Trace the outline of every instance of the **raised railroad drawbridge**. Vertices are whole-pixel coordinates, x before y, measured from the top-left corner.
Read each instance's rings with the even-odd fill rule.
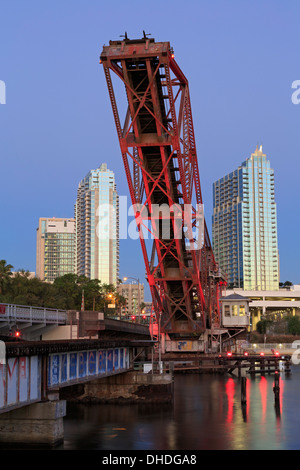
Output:
[[[156,317],[160,320],[161,332],[166,333],[171,340],[188,339],[197,339],[213,326],[220,327],[220,311],[219,302],[221,278],[213,253],[204,217],[188,81],[176,62],[169,42],[157,42],[144,34],[143,39],[131,40],[126,37],[117,41],[110,41],[108,46],[104,46],[100,59],[103,65],[130,193],[138,230]],[[119,108],[124,114],[124,123],[122,127],[115,91],[120,92],[120,80],[125,85],[124,103],[119,102]],[[117,85],[112,83],[117,76]],[[152,242],[149,247],[149,233]]]

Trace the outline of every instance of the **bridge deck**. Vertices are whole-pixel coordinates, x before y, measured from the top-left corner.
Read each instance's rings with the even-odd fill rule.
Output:
[[[69,352],[85,350],[90,350],[102,348],[131,347],[151,347],[154,343],[153,341],[144,339],[139,340],[137,339],[116,339],[82,339],[66,340],[44,341],[19,341],[5,342],[6,348],[6,357],[30,356],[35,355],[46,355],[63,352]]]
[[[4,363],[0,361],[0,414],[14,409],[46,399],[49,393],[60,388],[92,380],[126,372],[132,367],[132,362],[136,352],[135,348],[152,347],[153,343],[151,340],[138,339],[128,340],[121,339],[95,340],[84,339],[76,340],[38,341],[39,342],[21,341],[6,342],[6,355]]]

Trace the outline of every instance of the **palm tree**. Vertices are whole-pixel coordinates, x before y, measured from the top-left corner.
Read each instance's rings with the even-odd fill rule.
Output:
[[[5,287],[9,282],[10,280],[11,279],[13,266],[9,264],[7,264],[5,260],[0,260],[0,295],[2,295]]]

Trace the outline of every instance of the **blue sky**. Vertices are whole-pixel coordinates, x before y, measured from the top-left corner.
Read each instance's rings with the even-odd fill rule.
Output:
[[[103,45],[127,32],[129,38],[141,38],[143,29],[158,41],[169,41],[174,48],[176,60],[189,80],[202,190],[208,226],[211,230],[212,200],[212,185],[215,180],[232,171],[254,151],[257,144],[261,142],[275,172],[275,194],[277,205],[281,281],[300,283],[299,208],[300,106],[292,103],[292,81],[300,79],[299,58],[299,26],[300,4],[297,0],[209,1],[137,1],[63,0],[59,1],[12,0],[1,3],[0,54],[0,79],[6,83],[6,105],[0,105],[0,259],[5,259],[15,267],[35,271],[36,230],[39,217],[72,217],[78,183],[90,170],[105,162],[116,174],[117,188],[120,195],[129,195],[103,71],[98,59]],[[120,276],[129,275],[144,280],[145,270],[139,243],[125,240],[120,243]]]

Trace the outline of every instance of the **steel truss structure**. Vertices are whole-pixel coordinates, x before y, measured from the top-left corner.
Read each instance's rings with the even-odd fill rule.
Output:
[[[219,296],[222,282],[219,269],[214,257],[203,213],[203,206],[188,81],[176,62],[169,42],[157,42],[144,34],[143,38],[135,40],[125,39],[110,42],[108,46],[104,46],[99,60],[103,66],[132,202],[155,313],[161,322],[161,331],[167,333],[171,339],[186,338],[197,338],[213,325],[220,326]],[[124,121],[122,126],[113,83],[114,76],[123,83],[125,90]]]

